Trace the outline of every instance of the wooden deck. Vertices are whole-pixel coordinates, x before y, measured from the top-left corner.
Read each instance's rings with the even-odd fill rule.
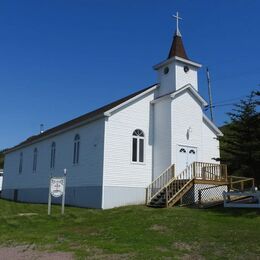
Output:
[[[203,197],[207,196],[209,197],[214,195],[214,188],[218,196],[218,204],[220,199],[221,201],[223,189],[230,190],[231,188],[238,187],[243,190],[247,186],[251,187],[254,186],[254,180],[251,178],[236,177],[232,176],[227,177],[227,166],[222,164],[216,164],[200,162],[194,162],[185,169],[179,175],[175,176],[175,167],[173,165],[168,168],[150,185],[148,187],[146,191],[146,205],[154,207],[168,207],[173,206],[184,198],[189,191],[197,184],[210,185],[209,187],[198,190],[199,204],[201,204]]]

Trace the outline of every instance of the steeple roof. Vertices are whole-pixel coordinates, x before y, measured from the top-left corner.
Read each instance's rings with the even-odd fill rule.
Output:
[[[168,56],[168,60],[169,59],[175,56],[176,56],[189,60],[189,59],[185,51],[185,50],[182,39],[181,35],[178,30],[177,30],[174,36],[170,51]]]
[[[176,18],[176,31],[173,40],[171,48],[169,53],[168,58],[169,59],[173,57],[177,56],[184,59],[188,60],[187,54],[186,54],[182,40],[182,37],[179,28],[179,20],[182,20],[181,16],[180,18],[178,11],[176,14],[177,15],[172,15],[172,17]]]

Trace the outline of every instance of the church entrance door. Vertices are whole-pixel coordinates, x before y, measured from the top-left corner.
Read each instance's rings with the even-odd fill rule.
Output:
[[[177,156],[176,171],[177,169],[176,174],[178,174],[182,171],[189,165],[195,161],[197,161],[197,148],[195,147],[179,145],[178,147]]]

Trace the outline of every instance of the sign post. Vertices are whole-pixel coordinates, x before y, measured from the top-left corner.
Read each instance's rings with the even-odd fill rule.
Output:
[[[62,196],[62,207],[61,212],[62,216],[64,214],[65,202],[65,195],[66,181],[67,169],[64,169],[64,177],[51,177],[50,180],[49,190],[48,207],[48,215],[52,214],[51,213],[51,203],[52,197],[53,197],[57,198]]]
[[[63,215],[64,214],[65,202],[65,194],[66,180],[67,170],[65,167],[64,172],[64,184],[63,182],[64,186],[62,200],[62,209],[61,214]]]

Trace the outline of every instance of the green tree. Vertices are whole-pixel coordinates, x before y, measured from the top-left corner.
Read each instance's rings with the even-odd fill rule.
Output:
[[[233,111],[227,114],[230,116],[230,122],[221,128],[225,136],[220,138],[221,158],[221,162],[228,164],[229,172],[233,175],[251,177],[255,178],[258,185],[260,185],[260,120],[259,107],[260,103],[259,101],[260,91],[253,91],[246,99],[242,100],[238,104],[234,105]]]

